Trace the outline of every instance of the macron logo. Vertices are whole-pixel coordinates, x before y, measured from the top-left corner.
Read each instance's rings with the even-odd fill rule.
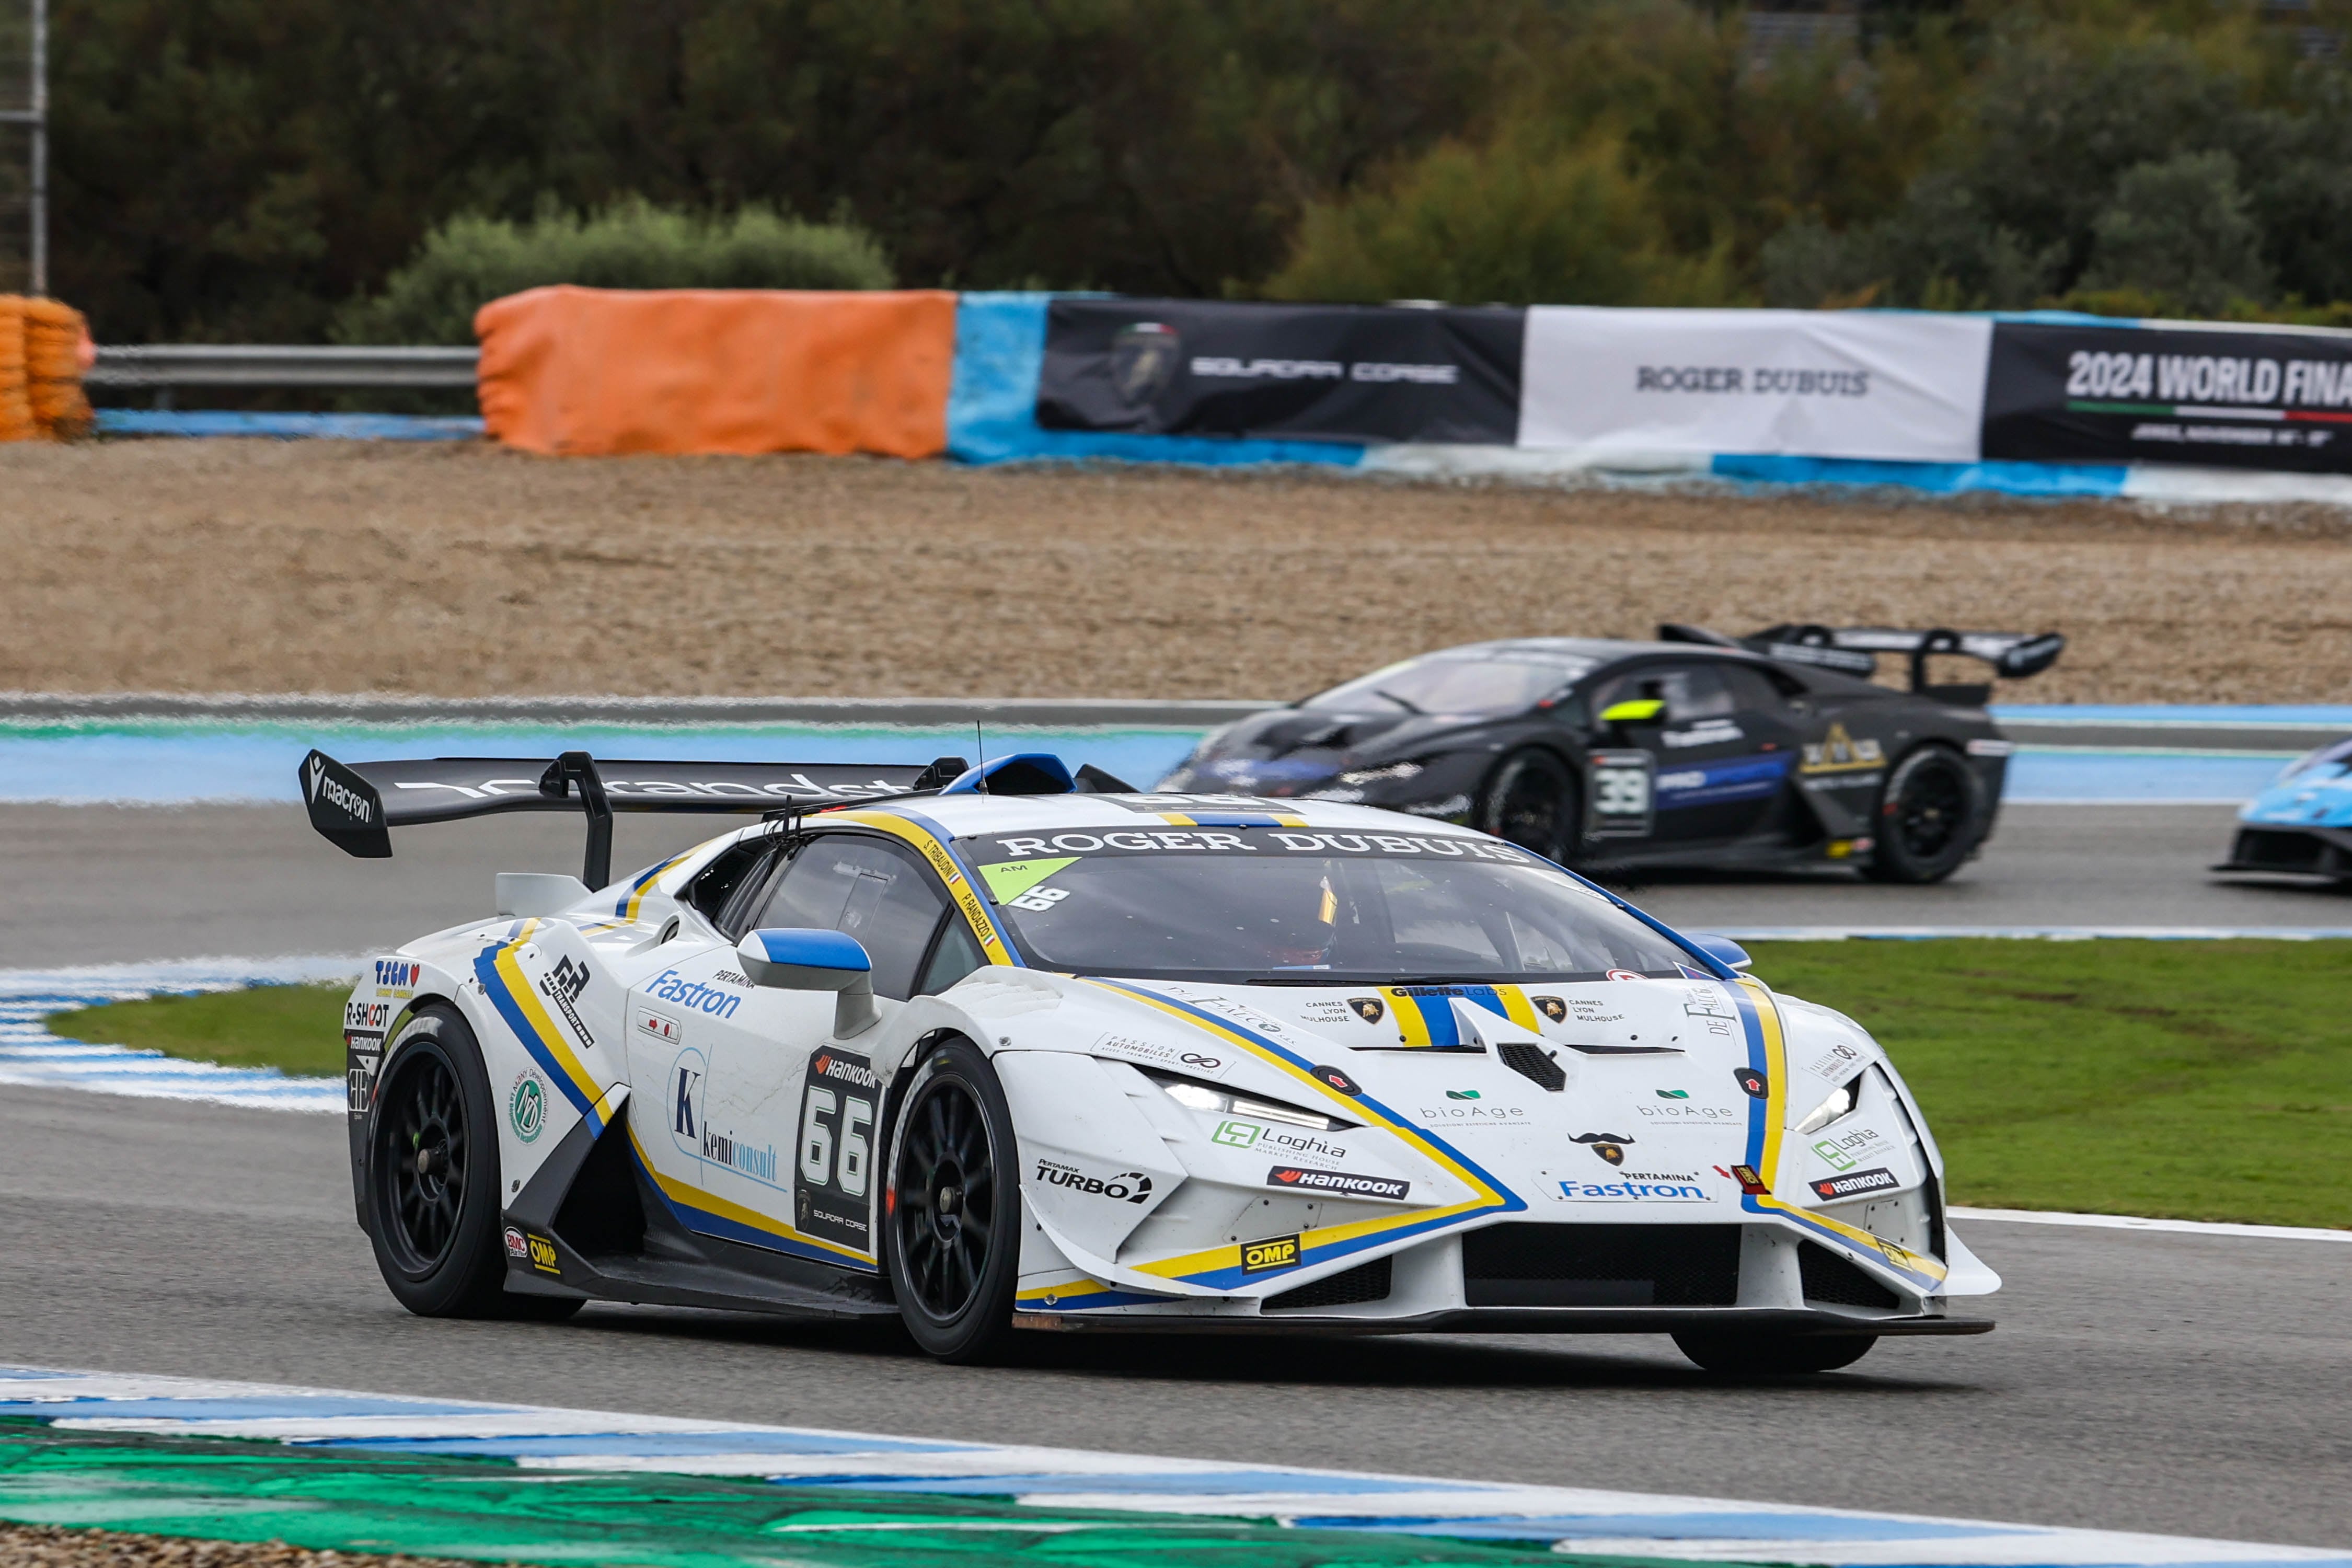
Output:
[[[310,797],[314,803],[317,799],[320,784],[323,777],[324,759],[314,755],[310,763]]]

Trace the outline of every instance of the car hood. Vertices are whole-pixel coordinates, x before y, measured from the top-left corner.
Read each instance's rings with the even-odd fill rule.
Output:
[[[1230,789],[1250,789],[1322,780],[1358,762],[1389,758],[1454,734],[1468,725],[1491,720],[1495,715],[1411,714],[1394,710],[1351,712],[1285,709],[1252,716],[1224,729],[1199,748],[1186,764],[1202,779]]]
[[[2252,824],[2302,826],[2352,827],[2352,765],[2337,761],[2311,765],[2267,788],[2242,809],[2239,820]]]

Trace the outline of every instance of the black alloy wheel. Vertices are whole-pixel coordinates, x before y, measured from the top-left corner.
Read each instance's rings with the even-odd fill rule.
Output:
[[[406,1309],[421,1316],[552,1320],[569,1316],[581,1305],[580,1299],[508,1293],[499,1209],[500,1166],[492,1098],[473,1032],[456,1011],[436,1004],[421,1009],[402,1027],[385,1054],[392,1064],[379,1089],[369,1127],[367,1226],[384,1282]]]
[[[1475,825],[1482,830],[1556,862],[1566,863],[1580,837],[1580,803],[1576,783],[1564,764],[1548,751],[1528,747],[1511,753],[1498,763],[1482,794]]]
[[[1867,1334],[1833,1334],[1804,1335],[1762,1331],[1687,1331],[1672,1335],[1678,1348],[1702,1370],[1721,1375],[1807,1374],[1841,1369],[1859,1360],[1877,1343],[1877,1336]]]
[[[997,1351],[1008,1337],[1021,1233],[1016,1150],[1008,1106],[986,1058],[966,1041],[952,1040],[931,1047],[906,1094],[895,1133],[885,1230],[886,1260],[903,1321],[922,1349],[950,1363],[981,1361]]]
[[[1931,883],[1946,879],[1964,862],[1984,836],[1984,814],[1979,782],[1959,755],[1946,746],[1925,745],[1911,752],[1897,763],[1883,786],[1876,819],[1876,843],[1869,873],[1877,879],[1907,884]]]

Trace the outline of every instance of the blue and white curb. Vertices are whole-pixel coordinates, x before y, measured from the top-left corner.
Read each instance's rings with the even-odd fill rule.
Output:
[[[1550,1542],[1555,1551],[1706,1562],[1762,1562],[1839,1568],[2141,1568],[2268,1563],[2352,1568],[2352,1552],[1589,1489],[1539,1487],[873,1435],[861,1433],[137,1375],[0,1367],[0,1415],[37,1419],[64,1430],[255,1440],[370,1452],[499,1458],[529,1470],[677,1473],[754,1479],[857,1492],[1011,1497],[1026,1505],[1276,1521],[1287,1526],[1405,1532],[1455,1539]]]
[[[134,1097],[197,1100],[262,1109],[343,1113],[349,1102],[341,1078],[293,1077],[271,1068],[235,1068],[53,1035],[43,1020],[59,1012],[158,995],[227,991],[257,984],[350,980],[357,975],[361,962],[354,957],[320,955],[257,960],[214,959],[0,972],[0,1084],[62,1088]]]

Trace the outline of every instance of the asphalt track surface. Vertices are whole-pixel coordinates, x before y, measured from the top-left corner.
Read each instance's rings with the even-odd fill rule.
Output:
[[[446,1322],[407,1317],[383,1289],[352,1211],[340,1118],[0,1088],[0,1362],[287,1383],[1178,1456],[1758,1499],[2328,1546],[2352,1534],[2352,1340],[2342,1328],[2352,1247],[2323,1243],[1978,1222],[1967,1234],[2009,1284],[1990,1304],[2003,1326],[1990,1337],[1887,1342],[1850,1372],[1811,1380],[1709,1383],[1659,1337],[1277,1341],[1022,1336],[1014,1365],[967,1370],[933,1365],[883,1331],[815,1327],[742,1316],[593,1305],[564,1326]]]
[[[393,860],[352,860],[313,835],[299,810],[285,806],[119,807],[0,804],[0,874],[10,894],[0,905],[0,966],[375,951],[488,912],[496,869],[577,870],[582,836],[577,818],[550,815],[477,820],[401,833]],[[2227,850],[2235,816],[2227,805],[2011,805],[1982,856],[1942,886],[1906,889],[1864,882],[1848,874],[1738,879],[1658,879],[1627,891],[1667,921],[1696,931],[1836,925],[2352,927],[2352,897],[2326,889],[2212,878],[2205,868]],[[646,865],[731,825],[732,818],[623,816],[616,826],[615,868]]]

